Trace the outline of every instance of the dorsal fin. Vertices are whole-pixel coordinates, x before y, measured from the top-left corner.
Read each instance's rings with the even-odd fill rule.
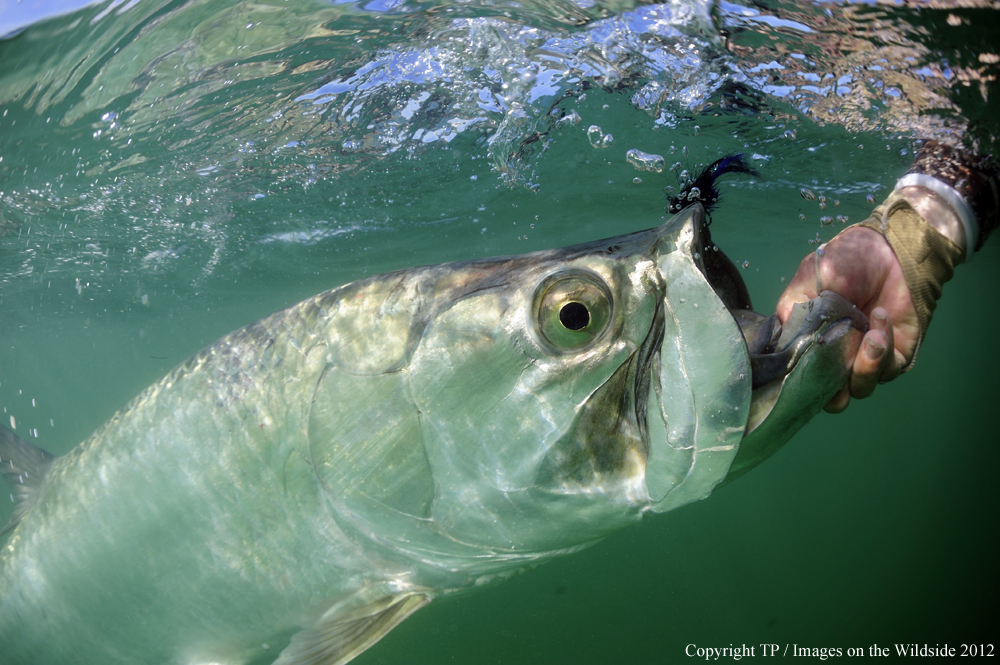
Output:
[[[14,528],[26,514],[45,474],[56,457],[40,448],[29,443],[19,437],[7,428],[0,426],[0,473],[11,486],[11,497],[14,502],[14,510],[8,522],[0,531],[0,535]]]
[[[335,605],[313,626],[294,635],[288,647],[283,651],[273,665],[343,665],[371,646],[412,613],[429,602],[431,597],[418,593],[406,593],[379,598],[360,607],[352,608],[343,607],[346,603]]]

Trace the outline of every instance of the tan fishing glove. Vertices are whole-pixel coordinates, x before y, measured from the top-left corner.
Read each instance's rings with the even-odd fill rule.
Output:
[[[944,283],[951,279],[956,265],[968,261],[998,224],[1000,216],[1000,198],[998,170],[990,157],[985,158],[929,140],[922,148],[906,175],[897,182],[894,190],[883,204],[875,208],[871,216],[859,225],[872,229],[885,237],[899,260],[919,321],[919,334],[913,355],[903,371],[911,368],[930,322]]]

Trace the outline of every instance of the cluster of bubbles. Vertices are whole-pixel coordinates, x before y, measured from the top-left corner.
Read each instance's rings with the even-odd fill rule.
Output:
[[[817,195],[808,188],[804,187],[800,189],[800,194],[803,199],[810,201],[816,201],[820,210],[826,209],[828,202],[827,197],[821,193]],[[848,223],[850,219],[849,215],[837,214],[836,216],[828,215],[820,215],[819,222],[821,227],[827,227],[832,226],[835,222],[842,225]],[[817,233],[816,237],[808,240],[809,244],[817,244],[821,243],[819,234]],[[840,207],[841,203],[840,199],[833,199],[831,202],[834,207]],[[799,220],[805,220],[807,216],[803,213],[799,213]]]

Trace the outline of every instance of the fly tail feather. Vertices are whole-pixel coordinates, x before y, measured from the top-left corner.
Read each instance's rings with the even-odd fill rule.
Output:
[[[759,177],[759,173],[748,164],[742,153],[724,156],[706,167],[694,180],[689,181],[682,186],[678,194],[670,199],[668,212],[675,213],[692,204],[698,202],[702,204],[707,212],[711,212],[720,197],[720,193],[715,184],[720,177],[728,173],[742,173],[755,177]]]

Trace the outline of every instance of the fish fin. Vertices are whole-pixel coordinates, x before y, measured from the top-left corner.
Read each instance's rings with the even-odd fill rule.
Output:
[[[45,474],[56,457],[42,449],[27,442],[5,427],[0,427],[0,473],[10,485],[13,490],[11,496],[15,504],[13,512],[8,522],[0,531],[1,535],[13,529],[23,518],[28,511]]]
[[[315,625],[294,635],[273,665],[341,665],[348,662],[373,645],[406,618],[430,601],[430,595],[409,593],[383,597],[365,605],[345,612],[339,604],[327,611]]]

